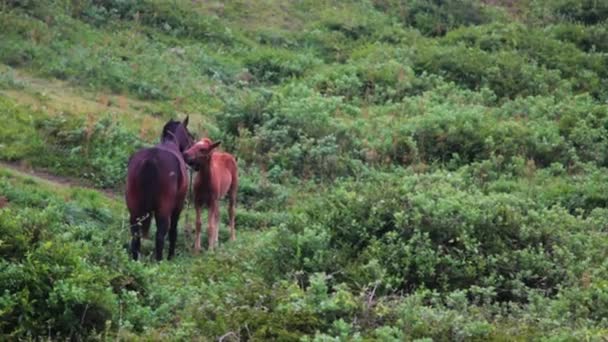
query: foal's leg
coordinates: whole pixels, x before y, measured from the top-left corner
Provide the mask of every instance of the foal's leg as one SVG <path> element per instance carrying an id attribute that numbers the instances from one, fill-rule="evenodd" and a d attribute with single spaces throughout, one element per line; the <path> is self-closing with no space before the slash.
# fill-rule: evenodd
<path id="1" fill-rule="evenodd" d="M 199 253 L 201 249 L 201 224 L 202 226 L 201 217 L 201 209 L 200 205 L 195 207 L 196 215 L 196 219 L 195 226 L 196 230 L 195 237 L 195 244 L 194 242 L 195 249 L 195 253 Z"/>
<path id="2" fill-rule="evenodd" d="M 170 225 L 170 219 L 169 215 L 164 215 L 156 212 L 155 218 L 157 227 L 156 236 L 156 244 L 155 248 L 156 258 L 157 261 L 161 261 L 163 252 L 165 236 Z"/>
<path id="3" fill-rule="evenodd" d="M 172 259 L 174 257 L 177 237 L 178 229 L 177 231 L 177 226 L 179 219 L 181 209 L 175 209 L 172 214 L 171 217 L 170 227 L 169 232 L 169 249 L 168 260 Z"/>
<path id="4" fill-rule="evenodd" d="M 217 230 L 216 218 L 216 214 L 218 210 L 218 205 L 217 201 L 212 201 L 209 207 L 208 212 L 208 248 L 211 252 L 216 246 L 216 239 L 215 235 Z"/>
<path id="5" fill-rule="evenodd" d="M 214 241 L 215 247 L 218 247 L 219 245 L 219 219 L 220 213 L 219 204 L 219 200 L 218 203 L 216 207 L 215 206 L 214 219 L 213 217 L 214 223 Z"/>
<path id="6" fill-rule="evenodd" d="M 235 217 L 236 195 L 236 189 L 230 193 L 229 202 L 229 219 L 230 235 L 230 239 L 231 241 L 235 241 L 236 237 L 235 228 Z"/>

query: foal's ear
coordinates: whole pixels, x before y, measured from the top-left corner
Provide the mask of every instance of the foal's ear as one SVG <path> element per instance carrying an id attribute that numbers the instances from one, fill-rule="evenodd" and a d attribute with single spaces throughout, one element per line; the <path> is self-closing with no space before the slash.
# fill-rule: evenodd
<path id="1" fill-rule="evenodd" d="M 187 128 L 187 127 L 189 120 L 189 116 L 188 114 L 184 120 L 183 119 L 182 125 Z"/>
<path id="2" fill-rule="evenodd" d="M 216 148 L 217 147 L 221 144 L 221 141 L 216 141 L 218 142 L 213 143 L 210 148 L 211 150 Z"/>

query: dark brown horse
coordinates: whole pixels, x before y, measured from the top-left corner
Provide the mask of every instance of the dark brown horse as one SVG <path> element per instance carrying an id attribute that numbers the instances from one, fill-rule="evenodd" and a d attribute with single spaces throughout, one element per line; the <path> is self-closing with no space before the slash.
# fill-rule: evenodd
<path id="1" fill-rule="evenodd" d="M 208 208 L 208 247 L 211 251 L 218 243 L 219 200 L 228 194 L 229 198 L 229 213 L 230 239 L 235 241 L 235 209 L 238 184 L 238 172 L 236 160 L 231 154 L 214 151 L 221 142 L 213 142 L 207 138 L 203 138 L 184 153 L 184 160 L 198 172 L 194 185 L 194 200 L 196 212 L 196 226 L 195 251 L 200 252 L 201 216 L 201 207 Z"/>
<path id="2" fill-rule="evenodd" d="M 136 261 L 139 255 L 142 235 L 147 239 L 152 216 L 154 215 L 157 227 L 155 248 L 156 260 L 162 260 L 165 235 L 169 232 L 169 249 L 168 260 L 174 256 L 177 236 L 177 225 L 187 192 L 188 184 L 186 165 L 181 154 L 192 145 L 193 139 L 187 129 L 188 117 L 182 122 L 171 120 L 165 124 L 161 137 L 161 142 L 154 147 L 141 149 L 131 156 L 128 166 L 126 196 L 127 206 L 130 212 L 131 242 L 131 254 Z"/>

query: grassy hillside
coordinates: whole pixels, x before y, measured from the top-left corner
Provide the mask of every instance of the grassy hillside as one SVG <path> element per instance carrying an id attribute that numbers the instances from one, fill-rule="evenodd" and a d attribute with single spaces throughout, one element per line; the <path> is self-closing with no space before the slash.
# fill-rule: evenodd
<path id="1" fill-rule="evenodd" d="M 241 340 L 366 341 L 439 340 L 602 340 L 608 333 L 608 91 L 608 4 L 591 0 L 438 1 L 434 0 L 304 1 L 77 0 L 65 1 L 3 0 L 0 9 L 0 158 L 89 185 L 89 190 L 46 183 L 0 167 L 0 334 L 8 339 Z M 120 196 L 107 198 L 102 190 L 121 194 L 129 154 L 156 141 L 164 121 L 189 115 L 196 136 L 210 136 L 238 157 L 241 177 L 236 243 L 228 242 L 224 224 L 218 253 L 191 254 L 193 210 L 185 211 L 179 231 L 177 258 L 173 262 L 152 262 L 153 243 L 144 242 L 142 263 L 128 260 L 126 212 Z"/>

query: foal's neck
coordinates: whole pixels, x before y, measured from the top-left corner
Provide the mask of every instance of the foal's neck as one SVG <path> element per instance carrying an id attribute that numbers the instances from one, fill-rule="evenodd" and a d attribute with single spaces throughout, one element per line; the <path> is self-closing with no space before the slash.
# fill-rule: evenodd
<path id="1" fill-rule="evenodd" d="M 207 161 L 203 161 L 200 165 L 198 170 L 196 186 L 195 195 L 195 200 L 197 205 L 201 205 L 207 207 L 211 207 L 215 197 L 213 192 L 212 181 L 212 177 L 211 158 Z"/>
<path id="2" fill-rule="evenodd" d="M 199 171 L 199 177 L 201 177 L 201 181 L 205 184 L 207 184 L 211 183 L 212 172 L 211 163 L 213 155 L 211 155 L 207 161 L 203 161 L 200 166 Z"/>

